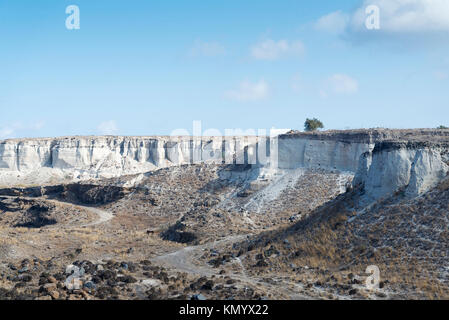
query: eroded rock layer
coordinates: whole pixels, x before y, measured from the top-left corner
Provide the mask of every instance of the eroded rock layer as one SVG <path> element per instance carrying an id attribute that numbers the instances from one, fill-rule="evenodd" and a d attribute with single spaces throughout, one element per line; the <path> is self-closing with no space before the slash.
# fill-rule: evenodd
<path id="1" fill-rule="evenodd" d="M 119 177 L 125 175 L 143 173 L 167 167 L 196 163 L 229 164 L 249 164 L 268 169 L 272 172 L 302 168 L 342 172 L 354 176 L 354 185 L 362 186 L 369 196 L 376 199 L 401 189 L 409 195 L 414 196 L 426 191 L 444 178 L 448 172 L 449 152 L 449 130 L 377 130 L 330 131 L 311 133 L 292 132 L 272 138 L 262 137 L 134 137 L 68 137 L 49 139 L 15 139 L 0 141 L 0 184 L 7 187 L 21 185 L 40 185 L 72 182 L 100 178 Z"/>

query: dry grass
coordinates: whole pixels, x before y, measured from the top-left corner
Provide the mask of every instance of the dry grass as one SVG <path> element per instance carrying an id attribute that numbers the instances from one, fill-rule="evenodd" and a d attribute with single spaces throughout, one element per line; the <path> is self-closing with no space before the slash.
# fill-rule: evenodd
<path id="1" fill-rule="evenodd" d="M 272 270 L 285 274 L 291 273 L 291 264 L 309 268 L 301 280 L 305 282 L 338 283 L 343 284 L 347 282 L 348 274 L 363 275 L 367 266 L 376 265 L 381 271 L 381 279 L 388 282 L 387 289 L 391 297 L 419 299 L 449 299 L 449 284 L 444 278 L 442 268 L 447 262 L 447 250 L 449 243 L 447 219 L 449 211 L 449 182 L 445 181 L 432 191 L 421 198 L 396 202 L 391 199 L 384 199 L 362 215 L 358 215 L 351 209 L 347 209 L 348 199 L 342 199 L 317 210 L 307 218 L 293 226 L 277 231 L 263 233 L 252 242 L 257 248 L 249 251 L 252 263 L 257 262 L 256 255 L 265 252 L 273 245 L 280 252 L 279 256 L 267 257 L 268 267 L 257 268 L 254 272 L 263 275 Z M 360 297 L 371 294 L 359 288 Z M 331 275 L 333 280 L 328 280 Z"/>

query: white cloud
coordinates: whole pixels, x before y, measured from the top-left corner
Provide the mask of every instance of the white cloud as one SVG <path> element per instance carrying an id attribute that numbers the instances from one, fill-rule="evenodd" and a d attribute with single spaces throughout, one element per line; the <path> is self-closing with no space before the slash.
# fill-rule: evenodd
<path id="1" fill-rule="evenodd" d="M 294 92 L 298 93 L 303 91 L 304 89 L 304 84 L 302 79 L 300 75 L 298 74 L 297 74 L 293 76 L 291 82 L 291 87 Z"/>
<path id="2" fill-rule="evenodd" d="M 253 83 L 246 81 L 242 82 L 237 89 L 226 92 L 226 97 L 232 100 L 241 101 L 245 102 L 246 101 L 253 101 L 262 100 L 268 97 L 269 93 L 269 85 L 263 80 L 258 81 L 260 82 Z"/>
<path id="3" fill-rule="evenodd" d="M 319 93 L 322 98 L 326 98 L 328 97 L 328 93 L 325 91 L 327 90 L 321 89 Z"/>
<path id="4" fill-rule="evenodd" d="M 344 34 L 350 39 L 359 36 L 359 40 L 365 40 L 370 39 L 370 36 L 376 37 L 383 36 L 391 36 L 395 37 L 399 36 L 432 34 L 445 33 L 449 32 L 449 0 L 364 0 L 362 5 L 351 13 L 347 13 L 340 11 L 333 12 L 318 19 L 314 25 L 315 29 L 338 34 Z M 365 25 L 368 16 L 366 12 L 366 8 L 372 5 L 379 7 L 380 30 L 368 30 Z M 415 37 L 414 39 L 430 40 L 425 37 Z"/>
<path id="5" fill-rule="evenodd" d="M 351 25 L 355 29 L 365 28 L 365 23 L 366 17 L 365 8 L 369 5 L 374 5 L 379 7 L 380 11 L 380 27 L 383 32 L 396 33 L 417 33 L 441 31 L 449 32 L 449 1 L 445 0 L 365 0 L 364 4 L 361 8 L 357 9 L 352 18 Z"/>
<path id="6" fill-rule="evenodd" d="M 117 133 L 118 131 L 118 129 L 115 121 L 111 120 L 109 121 L 105 121 L 98 125 L 97 130 L 103 135 L 113 135 Z"/>
<path id="7" fill-rule="evenodd" d="M 445 80 L 449 78 L 449 74 L 446 72 L 441 71 L 437 71 L 434 73 L 434 77 L 438 80 Z"/>
<path id="8" fill-rule="evenodd" d="M 320 18 L 314 25 L 315 29 L 317 30 L 335 34 L 340 34 L 344 32 L 346 28 L 350 18 L 348 14 L 343 12 L 340 10 L 335 12 L 331 13 Z"/>
<path id="9" fill-rule="evenodd" d="M 328 90 L 335 94 L 353 94 L 357 92 L 359 86 L 357 80 L 356 80 L 349 76 L 344 74 L 334 74 L 327 79 L 326 84 L 326 89 L 321 91 L 321 96 L 326 97 L 328 96 Z"/>
<path id="10" fill-rule="evenodd" d="M 39 122 L 36 122 L 29 126 L 30 129 L 34 130 L 38 130 L 42 129 L 45 125 L 45 122 L 41 121 L 37 121 Z"/>
<path id="11" fill-rule="evenodd" d="M 0 129 L 0 139 L 4 139 L 12 137 L 12 136 L 14 133 L 14 129 L 10 127 L 3 127 L 1 128 Z"/>
<path id="12" fill-rule="evenodd" d="M 218 42 L 205 42 L 198 40 L 196 40 L 194 45 L 191 49 L 190 52 L 191 56 L 199 57 L 200 56 L 211 57 L 225 55 L 226 53 L 225 47 Z"/>
<path id="13" fill-rule="evenodd" d="M 299 56 L 303 54 L 305 50 L 304 44 L 300 41 L 291 42 L 284 40 L 275 41 L 271 39 L 267 39 L 255 45 L 251 49 L 251 56 L 259 60 L 275 60 L 287 56 Z"/>
<path id="14" fill-rule="evenodd" d="M 6 126 L 2 127 L 0 127 L 0 139 L 5 139 L 17 137 L 17 136 L 26 134 L 27 135 L 32 134 L 32 131 L 38 131 L 42 129 L 44 127 L 45 123 L 42 121 L 38 121 L 34 123 L 23 124 L 22 122 L 16 122 Z"/>

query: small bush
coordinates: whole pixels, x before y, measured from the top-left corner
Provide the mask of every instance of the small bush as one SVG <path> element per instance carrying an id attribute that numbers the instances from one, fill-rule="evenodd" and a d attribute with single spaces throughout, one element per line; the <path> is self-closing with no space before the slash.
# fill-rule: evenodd
<path id="1" fill-rule="evenodd" d="M 323 129 L 324 127 L 323 123 L 319 120 L 316 118 L 312 118 L 314 119 L 306 119 L 305 123 L 304 124 L 304 130 L 308 132 L 310 132 L 315 131 L 319 129 Z"/>

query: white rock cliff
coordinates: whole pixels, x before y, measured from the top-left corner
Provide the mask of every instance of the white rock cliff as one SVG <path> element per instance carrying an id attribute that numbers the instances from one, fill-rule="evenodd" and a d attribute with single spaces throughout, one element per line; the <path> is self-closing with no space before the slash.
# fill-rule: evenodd
<path id="1" fill-rule="evenodd" d="M 282 135 L 271 139 L 264 137 L 198 137 L 70 137 L 47 139 L 16 139 L 0 141 L 0 184 L 4 187 L 72 182 L 90 179 L 115 177 L 123 175 L 143 173 L 166 167 L 203 162 L 220 164 L 224 163 L 257 164 L 275 170 L 286 170 L 302 168 L 320 169 L 344 172 L 355 176 L 353 185 L 363 185 L 367 195 L 374 199 L 385 196 L 402 188 L 410 196 L 421 194 L 436 184 L 448 174 L 448 141 L 449 133 L 443 135 L 435 130 L 405 131 L 361 130 L 357 131 L 332 131 L 320 133 L 294 133 Z M 444 143 L 428 143 L 435 140 Z"/>
<path id="2" fill-rule="evenodd" d="M 387 143 L 381 143 L 372 151 L 366 153 L 361 156 L 360 163 L 357 173 L 354 180 L 354 185 L 363 184 L 367 196 L 376 199 L 389 195 L 397 191 L 402 191 L 407 195 L 413 197 L 423 193 L 433 187 L 446 177 L 449 171 L 449 160 L 447 154 L 449 148 L 438 146 L 413 146 L 405 144 Z"/>
<path id="3" fill-rule="evenodd" d="M 201 162 L 221 164 L 223 160 L 239 163 L 264 164 L 268 162 L 265 138 L 251 137 L 229 137 L 224 141 L 222 137 L 205 137 L 201 138 L 183 137 L 106 137 L 70 137 L 51 139 L 19 139 L 0 141 L 0 184 L 5 185 L 49 183 L 70 180 L 74 181 L 95 178 L 102 178 L 115 177 L 128 174 L 142 173 L 170 166 Z"/>

